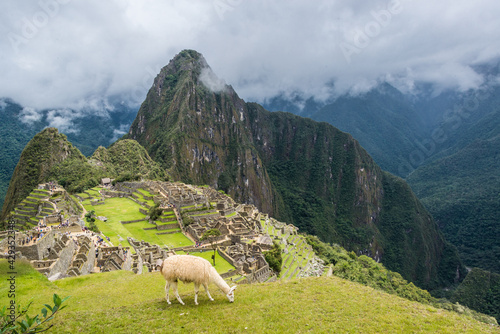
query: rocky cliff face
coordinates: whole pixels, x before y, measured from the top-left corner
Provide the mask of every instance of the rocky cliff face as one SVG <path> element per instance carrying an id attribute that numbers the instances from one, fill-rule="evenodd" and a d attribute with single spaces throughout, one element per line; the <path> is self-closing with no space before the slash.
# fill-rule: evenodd
<path id="1" fill-rule="evenodd" d="M 173 177 L 187 183 L 207 184 L 225 191 L 236 200 L 255 204 L 259 209 L 298 226 L 302 230 L 319 236 L 322 240 L 341 244 L 345 247 L 381 260 L 390 268 L 398 268 L 403 276 L 427 288 L 447 284 L 455 280 L 457 268 L 460 274 L 463 268 L 457 255 L 441 235 L 432 219 L 404 183 L 381 171 L 364 149 L 349 135 L 325 123 L 319 123 L 286 113 L 265 111 L 260 105 L 242 101 L 232 88 L 216 77 L 201 54 L 191 50 L 185 50 L 178 54 L 158 75 L 126 137 L 134 139 L 146 148 L 152 158 L 167 168 Z M 410 209 L 398 204 L 409 204 Z"/>

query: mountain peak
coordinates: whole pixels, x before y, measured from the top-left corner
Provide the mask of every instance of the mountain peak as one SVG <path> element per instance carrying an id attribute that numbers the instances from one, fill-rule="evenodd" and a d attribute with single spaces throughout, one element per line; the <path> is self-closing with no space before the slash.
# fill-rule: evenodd
<path id="1" fill-rule="evenodd" d="M 174 57 L 165 68 L 170 72 L 189 71 L 200 71 L 204 68 L 210 67 L 209 66 L 202 54 L 194 50 L 187 49 L 182 51 L 176 55 Z"/>
<path id="2" fill-rule="evenodd" d="M 69 142 L 64 134 L 59 133 L 58 129 L 54 128 L 48 127 L 33 137 L 33 139 L 27 144 L 22 153 L 11 180 L 2 211 L 1 220 L 4 220 L 17 203 L 24 198 L 40 183 L 47 181 L 53 167 L 69 158 L 73 158 L 83 162 L 86 158 Z"/>

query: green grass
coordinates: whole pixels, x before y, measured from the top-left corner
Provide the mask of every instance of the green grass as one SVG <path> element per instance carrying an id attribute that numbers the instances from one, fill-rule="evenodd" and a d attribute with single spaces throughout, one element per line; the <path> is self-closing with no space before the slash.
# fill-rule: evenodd
<path id="1" fill-rule="evenodd" d="M 169 229 L 158 231 L 157 233 L 173 232 L 175 231 L 176 232 L 181 232 L 181 229 L 179 228 L 172 228 L 174 229 Z"/>
<path id="2" fill-rule="evenodd" d="M 85 193 L 91 194 L 89 195 L 95 198 L 100 198 L 101 196 L 101 194 L 99 192 L 99 188 L 93 188 L 85 191 L 87 192 Z"/>
<path id="3" fill-rule="evenodd" d="M 145 215 L 139 212 L 140 205 L 126 198 L 107 198 L 104 205 L 99 205 L 93 206 L 89 205 L 85 206 L 86 211 L 95 210 L 97 216 L 104 216 L 108 217 L 108 223 L 119 223 L 119 221 L 127 221 L 136 220 L 140 219 L 145 218 Z"/>
<path id="4" fill-rule="evenodd" d="M 75 194 L 84 199 L 85 199 L 89 197 L 89 194 L 87 193 L 77 193 L 79 194 Z"/>
<path id="5" fill-rule="evenodd" d="M 40 311 L 44 303 L 51 303 L 53 292 L 62 297 L 71 296 L 65 303 L 67 307 L 58 313 L 53 321 L 55 325 L 48 333 L 165 333 L 301 333 L 305 332 L 316 333 L 500 333 L 499 329 L 476 321 L 468 317 L 407 300 L 335 277 L 302 279 L 263 284 L 240 285 L 235 292 L 235 303 L 229 303 L 223 293 L 214 285 L 208 286 L 215 302 L 209 301 L 205 293 L 201 290 L 198 299 L 200 305 L 194 306 L 194 284 L 179 284 L 179 293 L 186 305 L 182 306 L 171 296 L 172 305 L 168 305 L 164 298 L 164 279 L 158 272 L 135 275 L 131 272 L 119 271 L 68 278 L 51 282 L 26 264 L 16 263 L 16 290 L 17 302 L 23 305 L 32 300 L 31 316 Z M 7 284 L 1 284 L 0 289 L 0 305 L 8 305 Z M 7 278 L 7 262 L 3 259 L 0 263 L 0 279 L 4 282 Z"/>
<path id="6" fill-rule="evenodd" d="M 143 196 L 147 196 L 152 197 L 155 195 L 150 192 L 144 189 L 140 188 L 135 191 L 138 192 L 142 194 Z"/>
<path id="7" fill-rule="evenodd" d="M 215 267 L 219 273 L 224 273 L 235 269 L 235 267 L 230 264 L 216 252 L 215 251 L 216 256 L 215 259 L 215 263 L 216 263 Z M 212 264 L 213 264 L 212 258 L 210 257 L 214 254 L 213 250 L 209 249 L 202 252 L 191 252 L 188 254 L 196 256 L 201 257 L 207 260 Z M 178 254 L 187 254 L 184 252 L 175 252 Z"/>
<path id="8" fill-rule="evenodd" d="M 194 243 L 182 233 L 176 233 L 172 234 L 156 235 L 161 242 L 161 246 L 165 245 L 171 248 L 175 248 L 179 247 L 190 246 L 194 245 Z"/>
<path id="9" fill-rule="evenodd" d="M 95 223 L 100 231 L 105 235 L 109 237 L 111 241 L 114 246 L 118 246 L 120 244 L 125 247 L 130 247 L 133 251 L 132 247 L 127 240 L 127 237 L 132 235 L 126 235 L 130 232 L 124 228 L 117 231 L 115 228 L 119 226 L 112 227 L 110 224 L 101 221 L 96 219 Z M 124 240 L 120 241 L 118 237 L 122 237 Z"/>
<path id="10" fill-rule="evenodd" d="M 164 235 L 156 235 L 159 231 L 155 229 L 151 230 L 144 230 L 144 228 L 150 228 L 155 226 L 145 221 L 127 224 L 121 224 L 120 221 L 128 221 L 142 219 L 147 217 L 139 211 L 142 206 L 127 198 L 110 198 L 105 200 L 105 204 L 93 206 L 85 200 L 83 203 L 87 211 L 94 210 L 97 216 L 104 216 L 108 218 L 107 223 L 96 219 L 96 224 L 100 231 L 110 238 L 113 245 L 123 244 L 121 246 L 130 246 L 127 240 L 127 236 L 139 240 L 143 240 L 152 244 L 156 244 L 162 247 L 175 247 L 190 246 L 194 244 L 192 241 L 181 233 L 177 233 Z M 125 240 L 119 241 L 120 236 Z"/>

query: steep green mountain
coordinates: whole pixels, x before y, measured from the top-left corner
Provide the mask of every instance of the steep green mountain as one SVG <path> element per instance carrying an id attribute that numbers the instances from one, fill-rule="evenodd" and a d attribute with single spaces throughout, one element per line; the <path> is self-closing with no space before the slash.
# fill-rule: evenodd
<path id="1" fill-rule="evenodd" d="M 428 165 L 418 169 L 408 177 L 408 181 L 426 207 L 430 210 L 449 241 L 457 247 L 461 257 L 467 266 L 477 266 L 500 274 L 500 226 L 499 222 L 500 208 L 500 176 L 498 164 L 500 160 L 500 136 L 487 140 L 478 140 L 452 155 L 438 160 Z"/>
<path id="2" fill-rule="evenodd" d="M 66 134 L 69 140 L 86 156 L 91 155 L 98 146 L 108 146 L 127 131 L 137 113 L 137 109 L 126 106 L 119 101 L 114 101 L 103 110 L 92 110 L 86 109 L 78 111 L 67 109 L 57 110 L 49 109 L 37 111 L 22 106 L 8 99 L 0 99 L 0 139 L 2 143 L 0 147 L 0 207 L 2 207 L 9 183 L 22 151 L 25 146 L 33 137 L 37 133 L 46 127 L 52 127 L 57 124 L 60 131 Z"/>
<path id="3" fill-rule="evenodd" d="M 339 243 L 347 248 L 383 261 L 389 269 L 397 268 L 403 276 L 427 288 L 447 285 L 463 278 L 464 270 L 454 248 L 444 240 L 431 216 L 420 204 L 404 181 L 383 173 L 363 148 L 349 135 L 326 123 L 320 123 L 287 113 L 267 111 L 259 105 L 242 101 L 230 86 L 224 84 L 211 70 L 202 55 L 195 51 L 185 50 L 176 56 L 157 76 L 126 137 L 134 139 L 144 146 L 153 159 L 169 170 L 172 176 L 187 183 L 208 184 L 225 191 L 238 201 L 253 203 L 262 211 L 270 213 L 280 220 L 295 224 L 305 232 L 317 235 L 324 241 Z"/>
<path id="4" fill-rule="evenodd" d="M 356 96 L 342 96 L 310 116 L 314 120 L 328 122 L 343 131 L 350 133 L 370 154 L 377 163 L 384 169 L 396 175 L 403 177 L 410 171 L 408 165 L 408 158 L 413 151 L 419 148 L 425 125 L 414 108 L 411 101 L 400 92 L 386 82 L 366 93 Z"/>
<path id="5" fill-rule="evenodd" d="M 3 221 L 16 204 L 22 200 L 34 189 L 41 183 L 47 181 L 51 173 L 52 168 L 66 160 L 73 161 L 77 164 L 85 162 L 85 158 L 80 151 L 67 141 L 67 137 L 53 128 L 47 128 L 40 133 L 34 136 L 24 149 L 11 179 L 2 211 L 1 220 Z"/>
<path id="6" fill-rule="evenodd" d="M 88 159 L 68 141 L 66 136 L 54 128 L 47 128 L 34 136 L 24 149 L 12 176 L 0 219 L 1 222 L 6 218 L 16 205 L 26 197 L 38 184 L 50 181 L 56 181 L 70 192 L 79 192 L 97 185 L 103 177 L 116 178 L 125 180 L 145 178 L 150 179 L 165 179 L 167 176 L 164 170 L 153 161 L 143 147 L 133 140 L 123 140 L 116 143 L 108 149 L 102 147 L 98 148 L 92 157 Z"/>
<path id="7" fill-rule="evenodd" d="M 269 105 L 275 110 L 282 107 L 295 113 L 301 112 L 316 120 L 326 121 L 342 130 L 352 134 L 383 168 L 403 177 L 407 177 L 407 181 L 440 225 L 446 238 L 455 245 L 467 265 L 479 267 L 499 273 L 500 232 L 497 218 L 500 214 L 498 153 L 498 139 L 500 135 L 500 89 L 497 78 L 499 73 L 498 66 L 490 64 L 479 70 L 486 82 L 481 88 L 464 92 L 446 91 L 434 97 L 432 87 L 419 85 L 420 96 L 406 96 L 386 84 L 382 84 L 368 92 L 357 96 L 343 96 L 327 104 L 315 112 L 296 95 L 294 99 L 288 99 L 281 96 L 271 99 Z M 305 105 L 302 110 L 297 109 L 296 104 Z"/>

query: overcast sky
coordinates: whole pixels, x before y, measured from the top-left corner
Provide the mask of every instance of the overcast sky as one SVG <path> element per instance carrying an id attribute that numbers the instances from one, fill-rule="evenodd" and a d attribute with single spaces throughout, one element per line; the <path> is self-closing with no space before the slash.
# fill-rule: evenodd
<path id="1" fill-rule="evenodd" d="M 288 92 L 296 90 L 321 98 L 334 94 L 363 91 L 383 80 L 391 82 L 401 89 L 411 91 L 416 81 L 430 82 L 437 89 L 466 89 L 480 86 L 484 78 L 472 70 L 471 65 L 497 60 L 500 55 L 500 0 L 371 0 L 316 1 L 280 0 L 269 1 L 215 0 L 164 1 L 148 0 L 2 0 L 0 4 L 0 97 L 9 97 L 33 109 L 95 106 L 104 106 L 108 97 L 115 96 L 132 103 L 142 103 L 155 75 L 180 51 L 189 48 L 201 52 L 216 74 L 234 87 L 238 94 L 247 101 L 260 101 L 281 91 Z"/>

